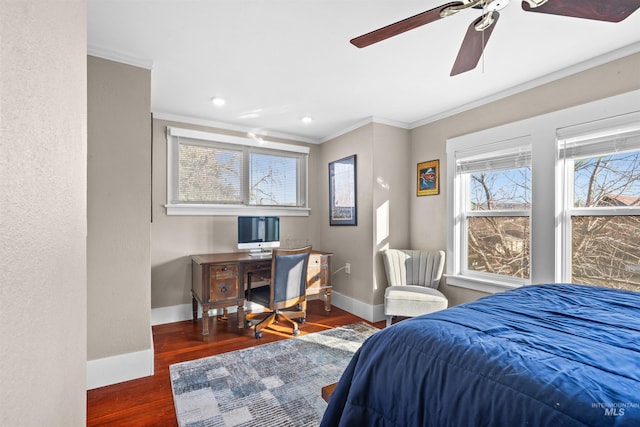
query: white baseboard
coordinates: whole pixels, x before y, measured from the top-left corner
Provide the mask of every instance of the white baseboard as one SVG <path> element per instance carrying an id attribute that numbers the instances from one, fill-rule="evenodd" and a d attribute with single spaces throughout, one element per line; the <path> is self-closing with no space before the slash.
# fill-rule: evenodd
<path id="1" fill-rule="evenodd" d="M 91 360 L 87 362 L 87 390 L 93 389 L 126 381 L 154 375 L 154 352 L 152 348 L 147 350 L 118 355 L 101 359 Z"/>
<path id="2" fill-rule="evenodd" d="M 337 307 L 348 312 L 356 315 L 370 322 L 377 322 L 385 319 L 384 310 L 384 304 L 375 305 L 371 305 L 350 297 L 341 294 L 334 291 L 331 294 L 331 303 Z"/>
<path id="3" fill-rule="evenodd" d="M 192 304 L 182 304 L 173 306 L 154 308 L 151 309 L 151 326 L 188 320 L 192 319 Z M 201 310 L 200 307 L 198 315 L 201 316 Z"/>
<path id="4" fill-rule="evenodd" d="M 337 307 L 371 322 L 376 322 L 385 320 L 384 309 L 384 304 L 374 305 L 367 304 L 353 298 L 345 296 L 335 291 L 331 293 L 331 303 Z M 192 320 L 192 308 L 191 304 L 183 304 L 174 306 L 154 308 L 151 311 L 151 318 L 152 326 L 157 325 L 188 320 Z M 213 309 L 209 311 L 211 316 L 222 314 L 222 309 Z M 237 307 L 233 306 L 228 308 L 228 313 L 236 313 Z M 198 311 L 198 318 L 201 318 L 201 309 L 199 306 Z"/>

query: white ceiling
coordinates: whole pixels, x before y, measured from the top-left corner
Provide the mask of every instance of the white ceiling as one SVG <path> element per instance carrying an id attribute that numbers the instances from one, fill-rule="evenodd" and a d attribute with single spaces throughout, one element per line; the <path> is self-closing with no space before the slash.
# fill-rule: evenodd
<path id="1" fill-rule="evenodd" d="M 196 122 L 215 124 L 268 136 L 291 136 L 307 142 L 322 142 L 370 119 L 410 128 L 556 78 L 640 51 L 640 10 L 620 23 L 599 22 L 522 11 L 520 1 L 513 1 L 500 12 L 500 18 L 477 68 L 452 78 L 449 74 L 468 25 L 481 14 L 480 10 L 470 9 L 362 49 L 348 43 L 352 38 L 445 3 L 439 0 L 88 0 L 88 49 L 90 54 L 152 68 L 151 108 L 157 117 L 178 117 Z M 214 107 L 210 100 L 215 96 L 226 98 L 225 107 Z M 302 124 L 300 118 L 306 115 L 314 117 L 312 124 Z"/>

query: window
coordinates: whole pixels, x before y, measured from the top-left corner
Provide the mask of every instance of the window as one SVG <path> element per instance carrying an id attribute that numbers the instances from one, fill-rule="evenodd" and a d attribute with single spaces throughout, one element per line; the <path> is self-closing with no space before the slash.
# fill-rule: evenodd
<path id="1" fill-rule="evenodd" d="M 572 282 L 640 290 L 640 110 L 640 90 L 452 138 L 447 141 L 447 255 L 446 276 L 447 284 L 491 293 L 530 283 Z"/>
<path id="2" fill-rule="evenodd" d="M 226 215 L 245 214 L 250 210 L 255 214 L 294 215 L 308 215 L 306 199 L 308 147 L 299 146 L 169 127 L 167 131 L 168 136 L 167 175 L 167 214 L 206 215 L 222 214 Z"/>
<path id="3" fill-rule="evenodd" d="M 563 277 L 566 281 L 640 291 L 640 116 L 629 115 L 589 124 L 587 131 L 583 126 L 567 128 L 558 132 L 558 146 L 564 184 L 563 193 L 562 240 Z"/>
<path id="4" fill-rule="evenodd" d="M 454 226 L 456 233 L 454 247 L 456 274 L 488 280 L 509 285 L 526 283 L 530 277 L 530 221 L 531 199 L 531 152 L 528 137 L 519 139 L 483 145 L 479 147 L 469 148 L 459 147 L 453 150 L 452 157 L 455 164 L 454 194 L 456 202 L 454 206 L 456 222 Z"/>

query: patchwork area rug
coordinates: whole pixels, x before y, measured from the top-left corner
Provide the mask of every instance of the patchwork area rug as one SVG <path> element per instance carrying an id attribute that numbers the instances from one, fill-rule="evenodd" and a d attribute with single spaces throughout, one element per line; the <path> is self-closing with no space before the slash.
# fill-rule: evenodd
<path id="1" fill-rule="evenodd" d="M 366 338 L 379 330 L 363 322 L 337 328 L 192 361 L 171 365 L 169 369 L 178 424 L 182 427 L 203 426 L 270 426 L 318 426 L 327 405 L 321 398 L 321 388 L 338 381 L 352 356 Z"/>

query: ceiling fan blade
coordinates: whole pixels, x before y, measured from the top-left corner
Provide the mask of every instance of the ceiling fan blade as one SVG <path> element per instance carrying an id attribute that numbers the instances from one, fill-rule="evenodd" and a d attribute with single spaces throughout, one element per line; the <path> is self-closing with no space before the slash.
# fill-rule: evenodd
<path id="1" fill-rule="evenodd" d="M 543 13 L 610 22 L 620 22 L 636 11 L 640 6 L 640 0 L 550 0 L 537 7 L 532 7 L 531 1 L 522 1 L 522 9 L 526 11 Z"/>
<path id="2" fill-rule="evenodd" d="M 471 23 L 468 28 L 450 75 L 453 76 L 474 69 L 477 65 L 491 34 L 497 23 L 499 17 L 499 13 L 495 11 L 490 13 L 493 23 L 482 31 L 475 30 L 476 25 L 482 21 L 484 17 L 481 17 Z"/>
<path id="3" fill-rule="evenodd" d="M 402 33 L 408 31 L 435 21 L 441 18 L 440 12 L 447 7 L 464 5 L 459 1 L 444 4 L 436 8 L 421 13 L 381 28 L 350 40 L 350 43 L 359 48 L 362 48 L 389 38 Z"/>

